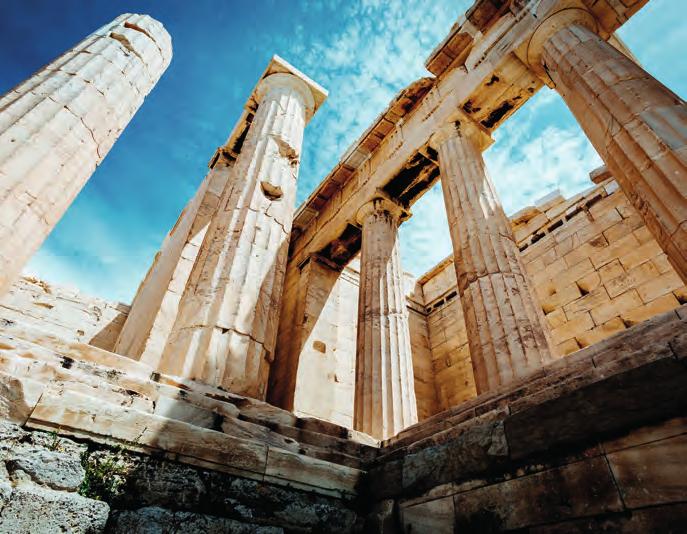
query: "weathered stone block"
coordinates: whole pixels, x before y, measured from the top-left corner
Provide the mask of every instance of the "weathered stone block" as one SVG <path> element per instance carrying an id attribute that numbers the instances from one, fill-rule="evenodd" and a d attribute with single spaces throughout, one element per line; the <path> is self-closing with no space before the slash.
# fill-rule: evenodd
<path id="1" fill-rule="evenodd" d="M 439 445 L 433 446 L 429 443 L 422 447 L 416 446 L 414 451 L 407 454 L 403 462 L 403 491 L 407 494 L 416 493 L 445 482 L 463 480 L 476 473 L 493 471 L 503 466 L 508 458 L 508 447 L 502 421 L 468 424 L 454 437 Z"/>
<path id="2" fill-rule="evenodd" d="M 687 465 L 685 461 L 687 454 L 687 434 L 607 454 L 608 460 L 616 479 L 624 501 L 628 507 L 633 508 L 683 501 L 687 493 Z"/>
<path id="3" fill-rule="evenodd" d="M 528 531 L 532 534 L 579 534 L 593 532 L 609 532 L 625 534 L 650 533 L 681 534 L 684 530 L 684 526 L 687 522 L 687 504 L 676 504 L 614 514 L 609 514 L 594 518 L 588 518 L 534 527 Z"/>
<path id="4" fill-rule="evenodd" d="M 56 491 L 28 483 L 13 488 L 11 495 L 7 503 L 0 513 L 0 532 L 34 534 L 52 534 L 56 532 L 86 533 L 103 532 L 107 521 L 109 512 L 109 505 L 103 502 L 85 498 L 75 493 Z"/>
<path id="5" fill-rule="evenodd" d="M 432 500 L 403 508 L 401 512 L 402 518 L 403 531 L 408 533 L 415 532 L 421 533 L 428 532 L 439 534 L 452 534 L 454 531 L 454 506 L 453 497 L 450 496 L 439 499 Z"/>
<path id="6" fill-rule="evenodd" d="M 454 496 L 457 532 L 497 532 L 566 519 L 599 514 L 622 510 L 622 503 L 605 460 L 601 457 L 588 460 L 483 487 Z"/>
<path id="7" fill-rule="evenodd" d="M 14 449 L 10 458 L 6 460 L 6 467 L 11 476 L 17 471 L 24 471 L 35 483 L 58 490 L 76 491 L 82 482 L 85 472 L 81 464 L 80 456 L 36 447 L 22 446 Z"/>
<path id="8" fill-rule="evenodd" d="M 386 499 L 375 504 L 370 512 L 366 516 L 362 531 L 366 534 L 400 534 L 401 531 L 397 515 L 398 515 L 396 502 L 392 499 Z"/>
<path id="9" fill-rule="evenodd" d="M 128 534 L 132 532 L 144 534 L 152 534 L 160 532 L 181 532 L 189 534 L 223 534 L 229 532 L 236 534 L 277 534 L 285 532 L 282 528 L 269 526 L 262 526 L 252 523 L 244 523 L 231 519 L 187 512 L 177 512 L 155 507 L 147 507 L 136 510 L 114 512 L 108 530 L 114 534 Z"/>

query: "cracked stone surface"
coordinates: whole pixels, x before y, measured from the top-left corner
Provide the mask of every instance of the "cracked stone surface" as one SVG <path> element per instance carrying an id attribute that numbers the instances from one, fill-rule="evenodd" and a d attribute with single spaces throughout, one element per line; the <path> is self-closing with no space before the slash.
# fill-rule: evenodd
<path id="1" fill-rule="evenodd" d="M 435 134 L 434 142 L 438 149 L 444 198 L 453 246 L 457 284 L 464 315 L 477 393 L 483 393 L 531 372 L 552 360 L 543 316 L 530 287 L 510 225 L 501 205 L 481 154 L 482 146 L 490 142 L 485 133 L 466 116 L 457 121 L 444 126 Z"/>
<path id="2" fill-rule="evenodd" d="M 106 525 L 109 513 L 109 507 L 107 503 L 86 498 L 74 493 L 57 491 L 31 484 L 22 484 L 13 488 L 10 496 L 0 515 L 0 533 L 51 534 L 57 532 L 88 533 L 102 532 Z"/>
<path id="3" fill-rule="evenodd" d="M 147 16 L 126 14 L 103 26 L 74 47 L 0 98 L 0 244 L 0 296 L 6 292 L 32 254 L 37 250 L 110 149 L 171 61 L 171 39 L 160 23 Z"/>
<path id="4" fill-rule="evenodd" d="M 177 318 L 162 355 L 159 367 L 161 372 L 191 378 L 241 394 L 261 399 L 265 397 L 270 364 L 274 357 L 280 302 L 288 252 L 288 245 L 295 201 L 298 160 L 303 140 L 303 130 L 315 108 L 310 86 L 298 76 L 281 72 L 262 78 L 255 95 L 260 104 L 220 201 L 220 206 L 211 221 L 179 306 Z"/>
<path id="5" fill-rule="evenodd" d="M 6 467 L 11 476 L 17 471 L 22 471 L 30 476 L 35 483 L 59 490 L 76 491 L 81 483 L 85 474 L 79 456 L 32 447 L 21 447 L 14 451 L 11 458 L 6 461 Z"/>

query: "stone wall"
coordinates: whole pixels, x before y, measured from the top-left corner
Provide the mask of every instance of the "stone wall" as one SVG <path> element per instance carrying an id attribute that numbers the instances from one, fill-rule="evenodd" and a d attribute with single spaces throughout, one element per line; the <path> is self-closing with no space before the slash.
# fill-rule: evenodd
<path id="1" fill-rule="evenodd" d="M 556 355 L 560 357 L 588 346 L 687 301 L 687 290 L 635 210 L 606 172 L 601 183 L 567 200 L 556 191 L 510 217 L 515 237 L 535 292 L 546 316 Z M 355 259 L 342 272 L 321 258 L 299 266 L 289 265 L 282 303 L 282 320 L 276 357 L 272 372 L 269 400 L 276 405 L 351 427 L 352 418 L 359 266 Z M 450 256 L 416 281 L 409 275 L 406 282 L 419 420 L 477 396 L 453 262 Z"/>
<path id="2" fill-rule="evenodd" d="M 568 200 L 555 193 L 543 198 L 536 206 L 525 208 L 511 218 L 514 232 L 533 285 L 546 316 L 558 357 L 569 354 L 687 301 L 687 290 L 623 193 L 608 177 L 604 182 Z M 320 259 L 288 271 L 284 294 L 280 334 L 268 399 L 275 405 L 352 428 L 359 267 L 356 259 L 341 272 Z M 420 420 L 474 397 L 476 392 L 452 258 L 445 259 L 416 282 L 409 274 L 406 281 L 418 411 Z M 82 342 L 111 351 L 130 308 L 26 277 L 17 282 L 0 304 L 0 319 L 20 322 L 71 342 Z"/>
<path id="3" fill-rule="evenodd" d="M 0 532 L 35 534 L 62 532 L 84 533 L 89 532 L 102 532 L 106 525 L 110 509 L 107 503 L 81 495 L 86 472 L 81 462 L 87 451 L 87 446 L 49 433 L 25 431 L 19 426 L 3 421 L 0 425 Z"/>
<path id="4" fill-rule="evenodd" d="M 423 307 L 409 299 L 409 327 L 411 339 L 411 347 L 413 359 L 414 383 L 417 403 L 418 419 L 422 420 L 437 412 L 437 403 L 434 373 L 432 363 L 427 316 Z M 419 285 L 417 289 L 421 291 Z M 413 296 L 418 297 L 417 293 Z"/>
<path id="5" fill-rule="evenodd" d="M 438 264 L 429 276 L 425 275 L 419 282 L 423 289 L 426 305 L 432 370 L 434 375 L 437 404 L 437 412 L 476 396 L 476 391 L 461 303 L 457 292 L 455 271 L 452 257 Z"/>
<path id="6" fill-rule="evenodd" d="M 350 356 L 355 354 L 358 281 L 358 272 L 353 264 L 341 273 L 316 260 L 311 260 L 308 264 L 287 274 L 282 301 L 282 318 L 275 359 L 272 370 L 268 392 L 269 402 L 293 411 L 319 417 L 352 428 L 354 373 L 354 361 Z"/>
<path id="7" fill-rule="evenodd" d="M 510 532 L 524 529 L 533 534 L 572 532 L 681 532 L 687 519 L 687 506 L 682 502 L 685 492 L 684 478 L 687 474 L 682 458 L 687 450 L 687 418 L 676 418 L 659 424 L 639 428 L 618 438 L 578 449 L 571 453 L 551 456 L 539 463 L 532 462 L 506 475 L 454 484 L 445 484 L 421 496 L 400 500 L 399 514 L 403 532 L 451 533 L 456 532 Z"/>
<path id="8" fill-rule="evenodd" d="M 15 420 L 0 423 L 0 532 L 289 532 L 480 532 L 523 531 L 544 533 L 580 531 L 680 532 L 687 517 L 684 455 L 687 451 L 686 403 L 687 311 L 683 306 L 560 360 L 498 391 L 482 395 L 405 430 L 376 447 L 354 442 L 355 433 L 323 421 L 302 419 L 261 402 L 188 382 L 178 383 L 130 359 L 93 348 L 88 351 L 6 325 L 0 335 L 2 416 Z"/>
<path id="9" fill-rule="evenodd" d="M 112 349 L 129 311 L 129 307 L 124 304 L 89 296 L 74 290 L 54 285 L 35 278 L 25 276 L 13 284 L 8 294 L 0 300 L 0 320 L 15 321 L 59 337 L 65 341 L 86 343 L 107 350 Z"/>
<path id="10" fill-rule="evenodd" d="M 288 272 L 283 297 L 282 320 L 268 396 L 269 402 L 300 414 L 320 418 L 349 428 L 353 428 L 353 414 L 359 274 L 359 261 L 355 259 L 341 271 L 314 257 L 308 263 Z M 416 287 L 412 275 L 406 275 L 405 285 L 407 294 L 418 408 L 420 419 L 436 413 L 436 405 L 425 310 L 422 301 L 421 287 Z"/>
<path id="11" fill-rule="evenodd" d="M 89 442 L 79 443 L 52 433 L 27 430 L 8 422 L 0 422 L 0 532 L 35 534 L 60 532 L 83 533 L 176 532 L 195 533 L 220 532 L 276 534 L 286 531 L 305 532 L 320 531 L 326 527 L 329 532 L 350 532 L 357 518 L 351 502 L 287 488 L 282 488 L 216 471 L 198 468 Z"/>

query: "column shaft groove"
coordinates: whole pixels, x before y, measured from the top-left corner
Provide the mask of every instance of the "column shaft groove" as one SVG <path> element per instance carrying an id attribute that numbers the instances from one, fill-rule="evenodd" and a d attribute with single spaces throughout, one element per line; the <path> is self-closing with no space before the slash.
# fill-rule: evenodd
<path id="1" fill-rule="evenodd" d="M 179 307 L 179 313 L 161 359 L 160 370 L 198 380 L 256 398 L 264 398 L 274 347 L 295 197 L 298 162 L 307 115 L 307 102 L 303 91 L 279 77 L 293 77 L 286 74 L 274 74 L 262 80 L 266 86 L 253 122 L 220 202 L 220 207 L 212 219 Z"/>
<path id="2" fill-rule="evenodd" d="M 106 155 L 171 61 L 171 39 L 160 23 L 147 16 L 126 14 L 105 25 L 0 98 L 0 296 L 7 291 L 32 255 L 36 252 Z"/>
<path id="3" fill-rule="evenodd" d="M 398 214 L 384 209 L 392 203 L 382 199 L 373 201 L 361 210 L 359 217 L 362 227 L 361 270 L 358 315 L 356 381 L 355 392 L 354 425 L 356 429 L 380 439 L 391 437 L 417 421 L 417 414 L 408 317 L 397 233 L 399 221 Z"/>
<path id="4" fill-rule="evenodd" d="M 446 136 L 437 144 L 442 177 L 442 185 L 454 250 L 454 259 L 458 284 L 466 325 L 477 390 L 482 393 L 537 369 L 551 359 L 541 312 L 536 305 L 520 260 L 508 220 L 500 204 L 494 187 L 488 175 L 479 147 L 457 127 L 450 126 L 456 130 Z"/>

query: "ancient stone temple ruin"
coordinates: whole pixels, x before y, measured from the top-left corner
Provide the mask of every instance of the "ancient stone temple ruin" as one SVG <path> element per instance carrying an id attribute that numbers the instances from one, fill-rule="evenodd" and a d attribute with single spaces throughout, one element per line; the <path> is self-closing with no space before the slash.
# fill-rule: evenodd
<path id="1" fill-rule="evenodd" d="M 614 34 L 647 0 L 477 0 L 426 59 L 427 76 L 402 89 L 299 208 L 295 203 L 300 157 L 309 121 L 325 101 L 328 91 L 276 55 L 259 78 L 225 144 L 210 155 L 208 173 L 163 242 L 131 305 L 109 302 L 20 275 L 23 268 L 94 171 L 172 59 L 171 39 L 160 23 L 146 16 L 122 14 L 0 99 L 0 451 L 0 532 L 587 532 L 682 532 L 687 521 L 687 224 L 687 105 L 647 72 Z M 505 215 L 482 156 L 495 130 L 545 85 L 560 94 L 606 165 L 589 172 L 589 189 L 569 199 L 553 191 L 509 218 Z M 412 206 L 437 180 L 441 182 L 454 253 L 418 279 L 403 271 L 397 230 L 412 214 Z"/>

